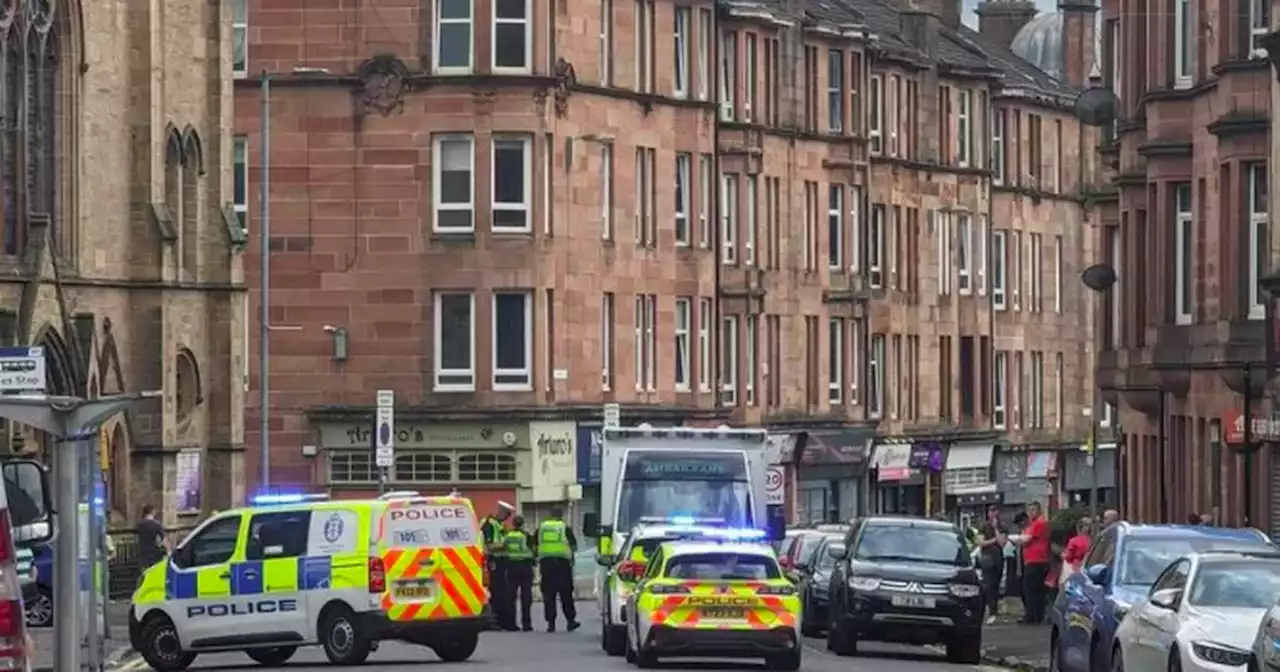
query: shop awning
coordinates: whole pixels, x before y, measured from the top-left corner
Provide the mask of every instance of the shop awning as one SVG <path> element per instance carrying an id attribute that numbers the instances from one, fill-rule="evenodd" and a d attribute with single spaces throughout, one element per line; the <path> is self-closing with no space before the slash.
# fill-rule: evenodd
<path id="1" fill-rule="evenodd" d="M 990 468 L 991 463 L 994 452 L 994 445 L 986 444 L 982 445 L 952 445 L 949 450 L 945 467 L 947 471 L 966 469 Z"/>
<path id="2" fill-rule="evenodd" d="M 888 441 L 876 445 L 872 464 L 878 469 L 878 482 L 906 480 L 911 477 L 910 463 L 913 446 L 912 442 Z"/>

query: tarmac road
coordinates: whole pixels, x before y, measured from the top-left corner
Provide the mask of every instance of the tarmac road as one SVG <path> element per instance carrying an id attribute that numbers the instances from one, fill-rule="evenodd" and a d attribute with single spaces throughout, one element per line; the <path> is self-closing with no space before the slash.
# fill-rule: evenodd
<path id="1" fill-rule="evenodd" d="M 599 618 L 592 612 L 583 616 L 583 628 L 573 633 L 544 633 L 540 627 L 533 633 L 490 632 L 482 635 L 479 650 L 467 663 L 443 664 L 428 648 L 385 641 L 362 668 L 366 670 L 433 670 L 437 672 L 466 669 L 475 672 L 528 672 L 532 670 L 562 672 L 585 669 L 594 672 L 634 670 L 624 659 L 607 657 L 599 646 Z M 863 653 L 859 657 L 841 658 L 825 650 L 825 640 L 807 639 L 802 670 L 811 672 L 973 672 L 977 670 L 992 671 L 999 669 L 986 666 L 950 665 L 936 653 L 917 647 L 862 645 Z M 662 668 L 675 670 L 765 670 L 762 661 L 673 661 L 663 661 Z M 191 669 L 212 670 L 256 669 L 261 667 L 240 653 L 201 655 Z M 332 670 L 318 646 L 300 650 L 286 667 L 291 671 Z M 132 659 L 118 669 L 133 671 L 149 669 L 137 659 Z M 541 626 L 540 605 L 535 605 L 535 623 Z M 594 612 L 594 602 L 586 602 L 584 611 Z"/>

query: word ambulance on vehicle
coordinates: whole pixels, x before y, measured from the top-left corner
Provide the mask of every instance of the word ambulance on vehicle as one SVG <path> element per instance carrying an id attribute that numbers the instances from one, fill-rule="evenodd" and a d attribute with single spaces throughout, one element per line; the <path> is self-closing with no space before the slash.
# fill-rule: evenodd
<path id="1" fill-rule="evenodd" d="M 361 664 L 381 640 L 398 639 L 430 647 L 446 662 L 467 660 L 477 648 L 479 633 L 488 627 L 489 597 L 481 537 L 471 501 L 460 496 L 425 496 L 397 491 L 377 499 L 333 501 L 318 496 L 266 495 L 255 499 L 254 506 L 218 513 L 187 536 L 167 559 L 144 571 L 130 610 L 130 642 L 152 668 L 167 672 L 188 668 L 199 653 L 240 650 L 259 663 L 271 666 L 284 664 L 300 646 L 319 645 L 333 664 Z"/>

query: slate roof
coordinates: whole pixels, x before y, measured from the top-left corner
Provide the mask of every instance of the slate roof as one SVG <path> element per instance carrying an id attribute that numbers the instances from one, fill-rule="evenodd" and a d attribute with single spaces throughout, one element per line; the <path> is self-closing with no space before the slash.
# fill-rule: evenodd
<path id="1" fill-rule="evenodd" d="M 1043 104 L 1060 106 L 1072 104 L 1077 94 L 1076 90 L 1013 53 L 1008 47 L 981 35 L 976 31 L 962 25 L 954 29 L 943 26 L 939 36 L 937 63 L 929 63 L 926 55 L 903 37 L 902 6 L 890 0 L 718 0 L 721 6 L 738 15 L 769 15 L 791 24 L 800 23 L 812 29 L 832 29 L 844 32 L 859 30 L 868 34 L 881 57 L 923 67 L 941 66 L 943 70 L 975 76 L 989 76 L 999 81 L 999 95 L 1023 98 Z M 789 5 L 804 6 L 804 16 L 795 16 Z"/>

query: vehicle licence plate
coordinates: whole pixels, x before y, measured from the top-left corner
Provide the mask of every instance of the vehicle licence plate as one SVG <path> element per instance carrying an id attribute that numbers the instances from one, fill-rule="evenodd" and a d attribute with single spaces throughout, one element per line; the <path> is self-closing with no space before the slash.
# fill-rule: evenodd
<path id="1" fill-rule="evenodd" d="M 745 608 L 739 607 L 704 607 L 699 611 L 702 617 L 710 619 L 740 619 L 745 618 Z"/>
<path id="2" fill-rule="evenodd" d="M 896 607 L 919 608 L 933 609 L 936 605 L 936 599 L 931 597 L 911 596 L 893 596 L 891 600 L 892 605 Z"/>
<path id="3" fill-rule="evenodd" d="M 394 587 L 394 594 L 397 598 L 412 599 L 427 599 L 431 597 L 432 593 L 432 589 L 429 581 L 398 581 Z"/>

